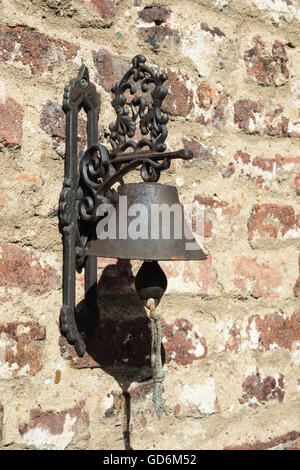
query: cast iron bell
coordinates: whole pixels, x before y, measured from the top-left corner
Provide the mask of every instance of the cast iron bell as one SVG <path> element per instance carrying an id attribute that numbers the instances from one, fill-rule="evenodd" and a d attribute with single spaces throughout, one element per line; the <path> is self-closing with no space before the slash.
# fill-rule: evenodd
<path id="1" fill-rule="evenodd" d="M 137 293 L 145 303 L 150 297 L 158 304 L 167 287 L 167 278 L 157 262 L 159 260 L 205 260 L 206 256 L 195 240 L 186 222 L 182 208 L 179 202 L 177 190 L 174 186 L 146 182 L 144 183 L 132 183 L 119 186 L 118 199 L 114 214 L 109 217 L 114 217 L 115 237 L 111 238 L 91 240 L 87 245 L 87 254 L 93 256 L 120 258 L 145 261 L 138 273 L 135 282 Z M 140 237 L 135 239 L 130 236 L 130 225 L 136 217 L 128 214 L 134 205 L 139 213 Z M 193 242 L 193 250 L 186 249 Z M 103 235 L 105 225 L 99 235 Z M 154 212 L 153 208 L 163 209 Z M 108 225 L 112 220 L 108 217 Z"/>
<path id="2" fill-rule="evenodd" d="M 98 239 L 89 241 L 86 248 L 86 254 L 93 256 L 153 261 L 154 260 L 206 260 L 206 255 L 197 244 L 185 220 L 180 204 L 176 187 L 155 183 L 131 183 L 120 186 L 118 193 L 119 197 L 116 207 L 116 238 Z M 121 217 L 123 212 L 137 204 L 145 209 L 145 215 L 142 211 L 143 219 L 140 223 L 145 225 L 140 231 L 142 238 L 132 239 L 127 229 L 134 220 L 136 216 Z M 152 216 L 155 205 L 161 208 L 164 207 L 166 215 L 170 214 L 170 223 L 168 229 L 164 224 L 165 220 L 160 210 L 158 217 Z M 169 210 L 172 206 L 176 208 L 178 216 Z M 186 248 L 190 243 L 194 243 L 194 249 L 190 250 Z M 121 196 L 126 196 L 123 201 Z M 122 218 L 123 222 L 119 223 Z"/>

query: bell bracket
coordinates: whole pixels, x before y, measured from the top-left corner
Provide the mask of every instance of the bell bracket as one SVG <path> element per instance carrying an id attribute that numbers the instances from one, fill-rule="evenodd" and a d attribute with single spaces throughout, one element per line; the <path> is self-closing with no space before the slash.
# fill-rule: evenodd
<path id="1" fill-rule="evenodd" d="M 111 151 L 98 141 L 98 123 L 100 108 L 100 97 L 94 84 L 90 82 L 88 69 L 85 65 L 81 65 L 77 78 L 70 81 L 64 92 L 63 109 L 66 115 L 66 134 L 65 175 L 59 203 L 59 218 L 60 228 L 63 238 L 63 304 L 60 315 L 60 326 L 69 343 L 73 344 L 79 356 L 83 356 L 86 346 L 83 336 L 78 330 L 75 318 L 75 294 L 76 272 L 85 269 L 85 306 L 88 317 L 88 330 L 94 328 L 98 318 L 97 301 L 97 256 L 86 256 L 85 247 L 90 237 L 94 233 L 98 219 L 97 209 L 101 203 L 112 201 L 115 195 L 112 186 L 132 170 L 140 166 L 141 178 L 146 182 L 158 182 L 162 170 L 169 168 L 172 159 L 178 158 L 187 160 L 192 158 L 192 152 L 183 149 L 176 151 L 166 151 L 166 144 L 168 115 L 161 110 L 162 103 L 168 91 L 163 85 L 167 79 L 167 75 L 154 70 L 145 64 L 146 60 L 144 56 L 138 55 L 133 58 L 131 67 L 111 90 L 114 96 L 112 103 L 116 113 L 116 121 L 109 126 Z M 82 108 L 87 115 L 87 151 L 78 153 L 78 114 Z M 136 134 L 138 117 L 140 133 L 144 136 L 138 141 L 132 139 Z M 138 96 L 137 83 L 144 96 Z"/>

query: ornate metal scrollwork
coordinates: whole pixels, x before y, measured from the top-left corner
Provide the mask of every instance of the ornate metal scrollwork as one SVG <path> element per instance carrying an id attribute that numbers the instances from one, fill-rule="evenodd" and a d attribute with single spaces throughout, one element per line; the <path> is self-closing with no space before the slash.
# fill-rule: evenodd
<path id="1" fill-rule="evenodd" d="M 136 152 L 140 151 L 142 148 L 147 147 L 153 152 L 163 152 L 166 148 L 165 142 L 167 135 L 167 127 L 168 117 L 167 113 L 162 113 L 161 108 L 162 103 L 167 94 L 167 89 L 162 85 L 168 78 L 166 74 L 155 71 L 144 63 L 147 61 L 143 55 L 136 55 L 132 61 L 132 66 L 125 74 L 121 80 L 116 83 L 112 90 L 115 96 L 112 103 L 117 115 L 115 123 L 111 123 L 109 127 L 111 132 L 110 137 L 110 142 L 112 146 L 112 155 L 116 155 L 124 152 L 130 147 Z M 125 92 L 128 89 L 131 95 L 136 94 L 137 88 L 134 82 L 141 81 L 141 90 L 145 93 L 149 91 L 149 85 L 154 83 L 154 88 L 151 92 L 152 102 L 147 103 L 146 98 L 142 96 L 135 96 L 128 104 Z M 144 138 L 139 141 L 131 140 L 125 140 L 127 135 L 129 138 L 134 137 L 136 130 L 136 122 L 139 115 L 140 121 L 140 130 L 143 135 L 150 133 L 150 139 Z M 133 81 L 129 81 L 132 77 Z"/>
<path id="2" fill-rule="evenodd" d="M 112 148 L 110 154 L 102 144 L 94 145 L 85 152 L 80 165 L 81 185 L 85 194 L 79 204 L 79 210 L 81 217 L 85 220 L 97 220 L 96 212 L 97 207 L 114 183 L 136 167 L 141 166 L 141 177 L 146 182 L 158 182 L 161 171 L 170 167 L 170 160 L 174 158 L 191 159 L 191 153 L 184 150 L 173 152 L 165 152 L 166 148 L 165 141 L 168 133 L 166 125 L 168 121 L 168 115 L 161 110 L 162 103 L 168 91 L 163 85 L 167 78 L 165 73 L 156 72 L 145 64 L 146 60 L 144 56 L 138 55 L 132 59 L 132 66 L 116 84 L 112 89 L 114 96 L 112 103 L 117 115 L 115 122 L 110 124 L 110 141 Z M 140 86 L 143 93 L 150 93 L 151 100 L 147 102 L 145 96 L 135 96 L 129 101 L 125 94 L 128 89 L 130 94 L 134 96 L 137 92 L 136 82 L 140 82 Z M 140 132 L 144 135 L 150 134 L 138 141 L 130 139 L 136 135 L 138 117 Z M 148 89 L 150 84 L 154 85 L 153 90 Z"/>
<path id="3" fill-rule="evenodd" d="M 166 125 L 168 121 L 168 114 L 161 111 L 162 103 L 167 94 L 167 89 L 162 85 L 168 78 L 165 73 L 156 72 L 151 68 L 145 64 L 146 60 L 143 55 L 136 55 L 132 61 L 132 66 L 125 74 L 121 80 L 111 89 L 115 96 L 112 101 L 112 105 L 117 113 L 117 117 L 115 123 L 111 123 L 109 127 L 111 132 L 110 137 L 110 141 L 112 148 L 112 158 L 125 152 L 129 148 L 133 149 L 133 153 L 137 153 L 148 147 L 150 153 L 164 152 L 166 149 L 165 141 L 168 133 Z M 168 168 L 170 164 L 168 160 L 164 159 L 163 163 L 159 164 L 151 159 L 149 155 L 147 160 L 142 163 L 141 174 L 144 181 L 158 181 L 160 174 L 160 170 Z M 148 102 L 144 96 L 135 96 L 129 103 L 125 94 L 127 89 L 133 96 L 137 91 L 136 82 L 141 82 L 141 91 L 145 93 L 149 92 L 149 85 L 153 83 L 154 87 L 150 93 L 152 101 Z M 136 130 L 136 124 L 139 116 L 139 125 L 142 135 L 146 135 L 150 133 L 150 138 L 143 138 L 138 141 L 132 140 L 127 140 L 126 136 L 130 138 L 134 137 Z"/>

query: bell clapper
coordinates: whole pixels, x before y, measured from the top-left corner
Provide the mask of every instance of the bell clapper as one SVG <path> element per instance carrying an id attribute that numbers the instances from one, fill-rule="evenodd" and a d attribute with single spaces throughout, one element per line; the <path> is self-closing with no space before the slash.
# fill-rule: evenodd
<path id="1" fill-rule="evenodd" d="M 160 319 L 161 315 L 156 311 L 155 301 L 153 298 L 149 298 L 146 303 L 146 307 L 150 310 L 149 316 L 152 321 L 152 341 L 151 362 L 153 374 L 154 389 L 153 392 L 153 400 L 157 417 L 161 418 L 163 411 L 162 384 L 165 375 L 163 371 L 162 365 L 161 354 L 161 328 Z"/>

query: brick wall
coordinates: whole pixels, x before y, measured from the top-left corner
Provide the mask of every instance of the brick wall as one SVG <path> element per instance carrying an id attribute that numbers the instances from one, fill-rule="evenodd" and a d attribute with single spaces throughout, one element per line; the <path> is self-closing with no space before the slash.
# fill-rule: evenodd
<path id="1" fill-rule="evenodd" d="M 300 42 L 299 38 L 300 0 L 182 0 L 152 2 L 147 0 L 1 0 L 0 9 L 0 331 L 0 449 L 50 448 L 122 449 L 131 445 L 133 449 L 297 449 L 300 441 L 299 409 L 300 401 L 300 276 L 299 272 L 300 180 Z M 149 364 L 149 322 L 134 293 L 133 280 L 138 264 L 99 259 L 99 307 L 102 319 L 95 340 L 81 360 L 59 335 L 58 319 L 61 302 L 62 245 L 57 225 L 57 206 L 63 178 L 64 142 L 64 117 L 61 107 L 63 87 L 76 74 L 83 59 L 102 99 L 100 138 L 106 143 L 109 123 L 113 120 L 110 88 L 129 66 L 132 56 L 143 53 L 150 64 L 168 72 L 170 93 L 164 107 L 170 116 L 168 146 L 172 150 L 184 147 L 194 150 L 193 163 L 177 161 L 160 181 L 177 185 L 181 200 L 189 204 L 196 200 L 205 205 L 205 262 L 161 263 L 169 279 L 169 288 L 161 304 L 166 379 L 164 383 L 165 415 L 159 421 L 153 413 Z M 82 298 L 83 278 L 78 274 L 78 300 Z M 84 144 L 84 114 L 79 122 Z M 130 424 L 126 417 L 130 402 Z"/>

